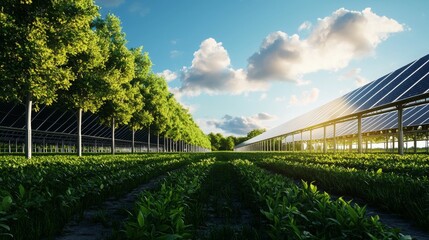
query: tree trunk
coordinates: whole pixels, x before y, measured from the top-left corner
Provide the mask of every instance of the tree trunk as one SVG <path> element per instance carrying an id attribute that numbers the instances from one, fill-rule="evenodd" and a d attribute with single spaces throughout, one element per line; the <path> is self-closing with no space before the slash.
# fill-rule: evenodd
<path id="1" fill-rule="evenodd" d="M 80 158 L 82 155 L 82 131 L 81 133 L 82 127 L 82 108 L 79 108 L 77 114 L 77 125 L 78 123 L 77 130 L 78 130 L 77 137 L 77 153 Z"/>
<path id="2" fill-rule="evenodd" d="M 113 116 L 112 118 L 112 139 L 111 150 L 111 154 L 114 155 L 115 153 L 115 120 Z"/>
<path id="3" fill-rule="evenodd" d="M 159 136 L 159 132 L 157 135 L 157 152 L 161 151 L 160 150 Z"/>
<path id="4" fill-rule="evenodd" d="M 148 147 L 147 152 L 150 152 L 150 127 L 148 127 Z"/>
<path id="5" fill-rule="evenodd" d="M 133 127 L 132 130 L 132 153 L 135 153 L 135 131 Z"/>
<path id="6" fill-rule="evenodd" d="M 25 155 L 27 159 L 31 159 L 32 155 L 32 129 L 31 125 L 32 115 L 31 117 L 32 111 L 32 96 L 30 92 L 27 97 L 26 110 L 26 128 L 25 143 L 26 141 L 25 148 Z"/>

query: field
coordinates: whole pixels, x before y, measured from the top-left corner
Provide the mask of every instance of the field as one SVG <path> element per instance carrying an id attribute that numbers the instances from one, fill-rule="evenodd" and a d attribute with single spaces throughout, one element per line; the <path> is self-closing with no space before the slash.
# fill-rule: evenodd
<path id="1" fill-rule="evenodd" d="M 20 156 L 0 156 L 0 239 L 413 239 L 429 239 L 429 155 L 352 154 L 264 153 L 213 152 L 209 153 L 96 155 L 81 157 L 66 155 L 40 155 L 28 160 Z M 401 225 L 393 224 L 396 222 L 407 223 Z"/>

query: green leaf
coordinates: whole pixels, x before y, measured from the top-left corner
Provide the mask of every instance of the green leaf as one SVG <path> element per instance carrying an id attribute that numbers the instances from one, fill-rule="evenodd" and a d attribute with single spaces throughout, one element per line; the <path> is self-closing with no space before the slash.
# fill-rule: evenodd
<path id="1" fill-rule="evenodd" d="M 25 194 L 25 189 L 21 183 L 19 186 L 19 190 L 20 198 L 23 198 Z"/>
<path id="2" fill-rule="evenodd" d="M 380 168 L 375 172 L 378 174 L 382 174 L 382 168 Z"/>
<path id="3" fill-rule="evenodd" d="M 140 210 L 137 217 L 137 220 L 140 227 L 143 227 L 145 223 L 144 216 L 142 212 Z"/>
<path id="4" fill-rule="evenodd" d="M 7 211 L 10 207 L 13 201 L 11 196 L 7 196 L 3 198 L 1 207 L 0 211 Z"/>

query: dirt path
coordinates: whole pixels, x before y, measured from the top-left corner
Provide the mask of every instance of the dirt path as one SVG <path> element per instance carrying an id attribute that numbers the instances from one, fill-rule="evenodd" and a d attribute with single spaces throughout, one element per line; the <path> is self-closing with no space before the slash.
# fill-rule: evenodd
<path id="1" fill-rule="evenodd" d="M 139 186 L 121 198 L 117 198 L 111 197 L 101 204 L 90 208 L 84 211 L 82 218 L 78 217 L 78 216 L 65 226 L 61 234 L 54 239 L 59 240 L 77 240 L 75 239 L 84 240 L 105 239 L 111 237 L 114 230 L 120 229 L 122 223 L 129 215 L 127 211 L 131 211 L 139 195 L 142 191 L 155 188 L 158 184 L 167 175 L 161 175 Z"/>

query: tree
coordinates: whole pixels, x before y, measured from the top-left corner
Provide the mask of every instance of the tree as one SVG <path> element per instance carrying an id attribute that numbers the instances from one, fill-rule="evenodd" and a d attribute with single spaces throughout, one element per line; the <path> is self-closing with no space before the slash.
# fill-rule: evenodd
<path id="1" fill-rule="evenodd" d="M 229 151 L 233 150 L 233 149 L 235 145 L 235 140 L 234 142 L 235 137 L 231 136 L 228 136 L 228 137 L 222 139 L 221 142 L 221 150 L 224 150 Z"/>
<path id="2" fill-rule="evenodd" d="M 142 47 L 139 48 L 133 49 L 132 48 L 132 52 L 134 56 L 135 66 L 135 76 L 131 82 L 132 85 L 138 88 L 143 100 L 140 108 L 136 109 L 132 116 L 130 120 L 130 127 L 132 131 L 132 151 L 134 154 L 135 148 L 134 140 L 135 132 L 150 124 L 154 120 L 151 114 L 146 108 L 145 102 L 146 100 L 146 94 L 148 91 L 148 87 L 144 84 L 149 74 L 150 69 L 152 64 L 147 53 L 142 53 Z"/>
<path id="3" fill-rule="evenodd" d="M 104 102 L 103 99 L 106 99 L 109 95 L 109 91 L 107 91 L 109 83 L 108 81 L 110 72 L 105 70 L 105 65 L 109 51 L 109 42 L 108 40 L 97 35 L 96 31 L 90 30 L 89 33 L 91 39 L 88 43 L 86 50 L 74 56 L 69 57 L 67 66 L 71 68 L 74 74 L 74 79 L 68 90 L 61 90 L 59 95 L 61 104 L 65 104 L 70 108 L 76 110 L 77 114 L 77 123 L 78 127 L 77 140 L 77 152 L 78 156 L 82 156 L 82 137 L 81 133 L 82 125 L 82 116 L 83 112 L 88 112 L 95 113 L 101 107 Z"/>
<path id="4" fill-rule="evenodd" d="M 253 129 L 255 130 L 251 130 L 247 135 L 247 139 L 246 140 L 250 139 L 259 135 L 265 132 L 267 130 L 263 129 Z"/>
<path id="5" fill-rule="evenodd" d="M 106 70 L 108 74 L 106 78 L 108 95 L 98 112 L 102 123 L 112 128 L 112 142 L 111 151 L 113 155 L 115 151 L 115 128 L 121 124 L 127 124 L 130 120 L 135 110 L 142 108 L 142 97 L 140 93 L 139 88 L 131 84 L 131 81 L 134 77 L 134 57 L 132 53 L 125 45 L 126 44 L 125 35 L 122 31 L 120 24 L 120 20 L 112 14 L 108 14 L 106 19 L 97 18 L 95 24 L 96 30 L 100 37 L 109 41 L 109 49 L 105 66 Z"/>
<path id="6" fill-rule="evenodd" d="M 221 139 L 224 137 L 219 133 L 217 134 L 211 133 L 209 135 L 208 133 L 209 140 L 210 138 L 211 146 L 212 151 L 215 151 L 220 150 L 221 144 Z"/>
<path id="7" fill-rule="evenodd" d="M 26 105 L 26 145 L 25 152 L 27 158 L 31 158 L 31 116 L 33 105 L 36 111 L 41 104 L 51 105 L 57 98 L 58 90 L 68 88 L 74 78 L 73 71 L 66 67 L 68 56 L 72 56 L 86 50 L 89 41 L 88 32 L 90 22 L 99 12 L 92 0 L 60 1 L 40 1 L 34 2 L 30 0 L 22 1 L 5 0 L 0 2 L 0 77 L 1 100 L 23 103 Z"/>
<path id="8" fill-rule="evenodd" d="M 157 135 L 157 140 L 158 144 L 157 148 L 159 152 L 159 134 L 164 132 L 167 128 L 168 110 L 168 102 L 171 96 L 168 90 L 167 84 L 165 80 L 161 77 L 155 74 L 151 73 L 143 82 L 145 89 L 143 93 L 144 98 L 145 110 L 150 113 L 152 121 L 147 122 L 148 132 L 148 144 L 150 144 L 150 135 L 152 129 Z M 149 152 L 149 146 L 148 149 Z"/>

